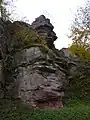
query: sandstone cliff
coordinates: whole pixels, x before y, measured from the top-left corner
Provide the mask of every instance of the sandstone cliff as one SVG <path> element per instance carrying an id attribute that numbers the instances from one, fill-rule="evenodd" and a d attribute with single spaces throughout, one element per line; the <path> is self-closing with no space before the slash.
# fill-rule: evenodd
<path id="1" fill-rule="evenodd" d="M 63 107 L 62 99 L 64 95 L 65 91 L 67 91 L 70 86 L 69 84 L 73 78 L 73 76 L 77 75 L 77 70 L 80 74 L 80 68 L 77 66 L 82 64 L 79 61 L 76 56 L 72 56 L 70 52 L 65 52 L 65 50 L 61 50 L 61 51 L 57 50 L 54 45 L 54 41 L 58 38 L 53 30 L 54 28 L 49 19 L 48 19 L 43 15 L 42 15 L 39 17 L 30 25 L 26 23 L 20 21 L 16 21 L 12 23 L 9 21 L 4 21 L 0 18 L 0 87 L 1 97 L 4 97 L 14 99 L 19 99 L 24 102 L 29 104 L 30 106 L 44 108 L 56 108 Z M 82 68 L 81 74 L 82 72 L 85 76 L 86 75 L 85 70 L 83 73 L 83 69 L 88 70 L 88 75 L 90 71 L 90 67 L 87 68 L 82 66 L 81 70 Z M 89 89 L 88 88 L 87 94 L 88 96 L 89 90 Z"/>

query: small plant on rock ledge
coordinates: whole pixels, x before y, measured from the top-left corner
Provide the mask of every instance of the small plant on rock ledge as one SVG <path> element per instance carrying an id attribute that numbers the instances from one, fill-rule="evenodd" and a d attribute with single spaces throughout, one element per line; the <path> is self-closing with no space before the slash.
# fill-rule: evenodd
<path id="1" fill-rule="evenodd" d="M 10 44 L 12 49 L 18 50 L 22 49 L 27 48 L 33 45 L 38 45 L 47 46 L 47 42 L 42 38 L 44 37 L 39 36 L 37 32 L 31 28 L 23 27 L 25 26 L 19 26 L 18 29 L 15 30 L 13 35 L 11 35 L 11 39 Z"/>

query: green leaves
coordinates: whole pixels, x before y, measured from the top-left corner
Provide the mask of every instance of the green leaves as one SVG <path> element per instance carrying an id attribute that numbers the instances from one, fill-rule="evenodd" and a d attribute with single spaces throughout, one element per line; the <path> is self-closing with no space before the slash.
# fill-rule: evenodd
<path id="1" fill-rule="evenodd" d="M 71 33 L 70 37 L 72 40 L 74 45 L 75 43 L 76 46 L 83 47 L 88 47 L 90 43 L 90 1 L 87 1 L 84 7 L 79 7 L 76 14 L 75 13 L 75 17 L 73 23 L 71 27 Z"/>
<path id="2" fill-rule="evenodd" d="M 90 62 L 90 51 L 88 51 L 86 50 L 87 46 L 81 46 L 77 44 L 77 45 L 73 43 L 69 48 L 72 52 L 73 53 L 77 55 L 79 57 L 80 57 L 81 60 L 86 62 Z"/>
<path id="3" fill-rule="evenodd" d="M 10 9 L 11 5 L 11 2 L 12 4 L 13 0 L 10 1 L 6 0 L 0 0 L 0 12 L 1 16 L 0 16 L 4 21 L 11 20 L 10 15 L 11 17 L 11 13 L 13 10 L 11 10 L 11 12 L 7 9 L 7 7 L 8 5 Z M 14 9 L 14 6 L 13 7 Z"/>
<path id="4" fill-rule="evenodd" d="M 60 109 L 50 110 L 51 109 L 46 110 L 40 109 L 30 109 L 29 106 L 25 107 L 26 106 L 20 103 L 21 102 L 16 103 L 12 103 L 12 101 L 9 101 L 5 102 L 5 100 L 0 101 L 0 105 L 2 106 L 0 110 L 0 120 L 90 120 L 90 104 L 89 102 L 77 99 L 73 99 L 71 100 L 67 100 L 66 103 L 65 107 Z"/>

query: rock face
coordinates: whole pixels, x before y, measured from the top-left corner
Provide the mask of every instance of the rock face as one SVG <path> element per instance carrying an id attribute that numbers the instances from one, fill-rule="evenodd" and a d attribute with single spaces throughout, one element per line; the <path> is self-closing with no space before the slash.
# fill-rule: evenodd
<path id="1" fill-rule="evenodd" d="M 76 92 L 80 91 L 80 92 L 79 96 L 82 92 L 89 96 L 90 87 L 89 84 L 90 84 L 89 80 L 87 76 L 90 76 L 90 65 L 82 64 L 78 58 L 74 55 L 67 49 L 57 50 L 54 46 L 54 42 L 57 38 L 55 33 L 53 31 L 53 25 L 49 22 L 51 21 L 44 16 L 42 14 L 40 17 L 36 18 L 36 20 L 30 25 L 26 23 L 18 21 L 16 21 L 12 23 L 8 21 L 7 22 L 3 21 L 0 22 L 0 97 L 3 96 L 7 98 L 7 97 L 15 99 L 19 99 L 24 102 L 28 104 L 29 106 L 43 108 L 56 108 L 63 107 L 62 99 L 63 99 L 65 91 L 66 91 L 68 87 L 70 87 L 69 91 L 74 91 L 79 90 Z M 82 86 L 82 77 L 83 79 L 84 77 L 83 82 L 85 82 L 83 89 Z M 76 82 L 79 78 L 81 82 Z M 69 85 L 67 84 L 70 83 Z M 79 85 L 76 84 L 78 83 Z"/>
<path id="2" fill-rule="evenodd" d="M 32 24 L 31 27 L 37 31 L 40 36 L 43 36 L 44 39 L 47 40 L 49 48 L 55 47 L 54 46 L 54 42 L 57 38 L 57 37 L 54 31 L 53 32 L 54 27 L 50 22 L 49 18 L 48 20 L 44 15 L 42 15 L 37 18 L 35 20 Z"/>
<path id="3" fill-rule="evenodd" d="M 22 50 L 19 50 L 21 51 L 15 53 L 13 57 L 14 57 L 15 63 L 15 69 L 14 67 L 12 73 L 9 77 L 9 78 L 13 78 L 14 81 L 12 85 L 11 84 L 9 85 L 7 90 L 10 95 L 15 98 L 19 98 L 26 103 L 28 103 L 30 106 L 42 108 L 56 108 L 63 107 L 62 98 L 64 95 L 64 90 L 66 89 L 67 83 L 66 75 L 63 71 L 63 70 L 59 65 L 54 63 L 55 59 L 55 55 L 54 57 L 53 54 L 51 50 L 48 50 L 48 53 L 43 53 L 42 50 L 41 51 L 39 47 L 30 47 L 30 48 Z M 17 74 L 14 72 L 17 71 Z M 15 76 L 15 78 L 12 77 Z M 12 89 L 12 93 L 11 91 Z"/>
<path id="4" fill-rule="evenodd" d="M 69 59 L 75 59 L 73 60 L 78 59 L 79 59 L 76 55 L 71 52 L 68 48 L 63 48 L 59 51 L 62 57 L 65 57 Z"/>
<path id="5" fill-rule="evenodd" d="M 64 48 L 59 51 L 59 54 L 60 52 L 59 57 L 62 58 L 63 62 L 63 66 L 65 62 L 65 64 L 66 68 L 64 67 L 66 70 L 67 68 L 68 73 L 68 77 L 69 83 L 68 89 L 65 94 L 66 96 L 70 96 L 71 98 L 72 94 L 74 96 L 80 97 L 78 98 L 90 99 L 90 62 L 87 62 L 87 63 L 83 61 L 81 61 L 79 57 L 75 55 L 67 48 Z"/>
<path id="6" fill-rule="evenodd" d="M 5 81 L 4 85 L 5 89 L 4 92 L 4 96 L 7 97 L 15 99 L 19 99 L 24 102 L 33 107 L 46 108 L 56 108 L 63 107 L 62 99 L 64 95 L 64 91 L 66 90 L 68 82 L 67 80 L 67 76 L 66 72 L 58 63 L 59 58 L 57 56 L 48 46 L 45 41 L 46 40 L 47 40 L 49 44 L 49 39 L 53 45 L 54 40 L 55 42 L 56 37 L 55 33 L 53 31 L 53 27 L 50 23 L 50 20 L 45 18 L 44 16 L 39 16 L 41 17 L 37 18 L 35 22 L 33 22 L 32 26 L 35 30 L 34 30 L 27 24 L 23 22 L 17 21 L 13 23 L 11 23 L 7 26 L 6 24 L 6 31 L 8 27 L 8 35 L 10 36 L 8 40 L 7 38 L 5 44 L 2 40 L 3 46 L 6 45 L 7 50 L 5 49 L 8 52 L 3 52 L 3 48 L 1 45 L 1 50 L 3 54 L 2 58 L 3 66 L 4 81 Z M 39 34 L 39 35 L 35 32 L 36 29 Z M 46 31 L 48 35 L 43 34 L 45 33 Z M 40 35 L 44 37 L 43 38 L 39 36 Z"/>
<path id="7" fill-rule="evenodd" d="M 60 68 L 57 64 L 53 63 L 53 61 L 49 54 L 42 53 L 39 47 L 32 47 L 28 49 L 26 49 L 15 54 L 15 59 L 18 69 L 19 73 L 18 71 L 17 81 L 19 81 L 19 87 L 18 94 L 19 92 L 18 97 L 25 102 L 26 102 L 35 107 L 46 108 L 56 108 L 63 107 L 62 100 L 63 95 L 64 97 L 64 91 L 66 87 L 67 83 L 66 76 L 65 74 Z M 25 65 L 23 67 L 23 64 L 27 64 Z M 52 54 L 51 52 L 50 54 Z M 18 56 L 19 54 L 19 58 Z"/>

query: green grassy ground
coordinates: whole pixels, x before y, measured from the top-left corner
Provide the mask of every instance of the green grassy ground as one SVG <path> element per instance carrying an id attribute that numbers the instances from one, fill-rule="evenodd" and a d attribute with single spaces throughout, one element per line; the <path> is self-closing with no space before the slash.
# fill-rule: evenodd
<path id="1" fill-rule="evenodd" d="M 71 99 L 64 101 L 64 108 L 60 109 L 52 110 L 34 109 L 31 109 L 26 106 L 21 104 L 22 103 L 17 102 L 13 102 L 6 100 L 1 100 L 0 103 L 0 120 L 90 120 L 90 102 L 85 100 L 84 102 L 84 100 L 74 99 L 69 100 Z"/>

